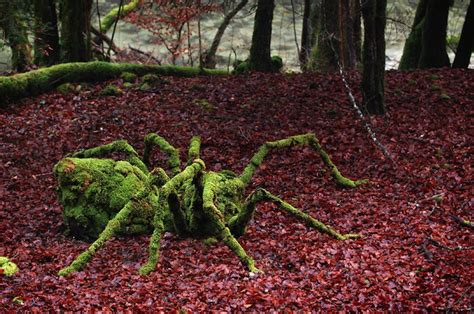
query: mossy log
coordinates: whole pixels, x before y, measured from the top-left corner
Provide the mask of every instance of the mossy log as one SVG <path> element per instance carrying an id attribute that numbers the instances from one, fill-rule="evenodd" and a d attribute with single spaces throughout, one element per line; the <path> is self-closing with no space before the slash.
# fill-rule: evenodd
<path id="1" fill-rule="evenodd" d="M 81 82 L 102 81 L 119 77 L 124 72 L 134 73 L 138 75 L 143 75 L 149 73 L 160 75 L 185 76 L 185 77 L 194 76 L 202 74 L 225 74 L 225 72 L 216 70 L 205 70 L 203 71 L 198 68 L 175 66 L 142 65 L 138 64 L 120 63 L 112 63 L 97 61 L 91 62 L 66 63 L 12 76 L 0 77 L 0 107 L 4 106 L 8 101 L 39 94 L 51 90 L 64 83 Z"/>
<path id="2" fill-rule="evenodd" d="M 265 190 L 259 189 L 246 198 L 244 192 L 256 170 L 263 163 L 265 156 L 273 150 L 297 146 L 309 146 L 319 154 L 339 185 L 347 187 L 355 187 L 368 181 L 365 180 L 354 181 L 343 176 L 319 143 L 314 134 L 299 135 L 276 141 L 268 142 L 261 146 L 241 175 L 225 170 L 220 172 L 206 171 L 205 162 L 199 159 L 201 143 L 199 137 L 193 137 L 189 146 L 187 166 L 182 170 L 178 150 L 157 134 L 151 134 L 145 137 L 145 149 L 143 158 L 139 158 L 136 150 L 125 141 L 119 141 L 75 153 L 59 162 L 53 170 L 59 182 L 58 194 L 60 202 L 64 208 L 63 212 L 65 223 L 71 233 L 79 237 L 96 240 L 67 267 L 60 271 L 59 275 L 65 276 L 84 267 L 98 249 L 105 244 L 108 239 L 118 234 L 152 233 L 149 246 L 149 257 L 147 263 L 140 268 L 140 274 L 147 274 L 154 270 L 158 261 L 161 239 L 164 232 L 171 232 L 183 237 L 204 238 L 215 237 L 228 246 L 251 272 L 258 272 L 254 261 L 236 239 L 243 234 L 254 213 L 257 203 L 261 201 L 270 201 L 275 203 L 279 208 L 312 227 L 339 240 L 361 237 L 356 234 L 342 234 Z M 167 154 L 171 177 L 160 167 L 149 172 L 149 161 L 153 148 L 157 148 Z M 120 152 L 126 159 L 118 161 L 102 158 L 113 152 Z"/>

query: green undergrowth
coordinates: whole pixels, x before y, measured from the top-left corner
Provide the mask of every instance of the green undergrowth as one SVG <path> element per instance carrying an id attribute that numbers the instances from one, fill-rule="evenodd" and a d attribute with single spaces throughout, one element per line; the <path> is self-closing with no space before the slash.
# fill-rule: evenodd
<path id="1" fill-rule="evenodd" d="M 103 81 L 120 77 L 124 72 L 142 76 L 150 73 L 155 75 L 164 76 L 171 76 L 190 77 L 200 75 L 222 75 L 227 73 L 225 71 L 217 70 L 200 70 L 199 68 L 191 67 L 164 65 L 146 65 L 123 63 L 111 63 L 99 61 L 61 64 L 11 76 L 6 76 L 0 77 L 0 107 L 4 106 L 9 102 L 13 100 L 36 95 L 52 90 L 64 83 L 87 82 L 96 82 Z"/>

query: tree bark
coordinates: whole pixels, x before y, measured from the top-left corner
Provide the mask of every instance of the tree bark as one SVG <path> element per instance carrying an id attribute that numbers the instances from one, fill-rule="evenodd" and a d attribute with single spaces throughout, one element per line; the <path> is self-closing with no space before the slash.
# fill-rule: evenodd
<path id="1" fill-rule="evenodd" d="M 93 1 L 91 0 L 62 0 L 60 4 L 61 20 L 62 29 L 61 32 L 61 46 L 63 54 L 62 58 L 62 62 L 90 61 L 91 57 L 91 35 L 90 31 L 91 23 L 91 12 Z"/>
<path id="2" fill-rule="evenodd" d="M 234 17 L 248 2 L 248 0 L 241 0 L 234 9 L 229 12 L 224 18 L 217 31 L 210 47 L 204 54 L 203 63 L 203 67 L 213 69 L 216 67 L 216 54 L 221 40 L 226 29 Z"/>
<path id="3" fill-rule="evenodd" d="M 361 86 L 364 102 L 364 106 L 367 112 L 371 114 L 384 114 L 385 110 L 384 103 L 384 90 L 385 44 L 384 34 L 385 28 L 385 20 L 386 0 L 367 0 L 362 7 L 362 11 L 364 23 L 363 67 L 362 80 Z"/>
<path id="4" fill-rule="evenodd" d="M 455 58 L 453 64 L 453 68 L 468 68 L 470 61 L 471 55 L 473 51 L 474 47 L 474 8 L 473 1 L 471 0 L 468 8 L 463 26 L 459 43 L 457 49 Z"/>
<path id="5" fill-rule="evenodd" d="M 423 28 L 426 12 L 427 5 L 429 0 L 420 0 L 418 4 L 416 12 L 414 21 L 409 35 L 405 42 L 404 48 L 401 60 L 399 66 L 399 70 L 406 70 L 410 69 L 417 68 L 419 61 L 422 48 L 422 36 Z"/>
<path id="6" fill-rule="evenodd" d="M 301 48 L 299 56 L 300 66 L 301 70 L 305 71 L 307 66 L 308 61 L 311 48 L 310 30 L 310 26 L 311 0 L 304 0 L 304 4 L 303 21 L 301 39 Z"/>
<path id="7" fill-rule="evenodd" d="M 6 1 L 0 1 L 0 26 L 3 30 L 7 41 L 12 53 L 12 67 L 18 72 L 23 72 L 27 70 L 32 61 L 31 52 L 31 45 L 28 39 L 27 26 L 25 22 L 25 17 L 20 12 L 18 0 Z"/>
<path id="8" fill-rule="evenodd" d="M 56 9 L 56 5 L 54 0 L 34 0 L 35 20 L 35 29 L 34 52 L 34 63 L 43 66 L 43 65 L 50 66 L 59 62 L 60 54 L 59 38 L 58 29 Z"/>
<path id="9" fill-rule="evenodd" d="M 272 72 L 273 70 L 271 58 L 271 41 L 272 27 L 273 13 L 275 5 L 274 0 L 258 0 L 257 8 L 255 18 L 252 40 L 252 44 L 250 50 L 250 56 L 249 60 L 250 68 L 257 71 L 266 72 Z"/>
<path id="10" fill-rule="evenodd" d="M 418 63 L 418 68 L 436 68 L 450 66 L 449 58 L 446 49 L 446 44 L 447 28 L 449 9 L 453 1 L 445 0 L 428 0 L 426 11 L 425 19 L 423 23 L 422 38 L 422 44 L 419 62 Z"/>
<path id="11" fill-rule="evenodd" d="M 322 0 L 321 5 L 321 19 L 320 30 L 316 46 L 313 50 L 312 63 L 312 69 L 324 72 L 333 72 L 338 70 L 338 58 L 341 58 L 339 49 L 341 40 L 340 37 L 340 32 L 338 20 L 339 14 L 339 1 L 331 0 Z M 339 56 L 335 55 L 334 51 L 339 54 Z"/>
<path id="12" fill-rule="evenodd" d="M 311 64 L 312 69 L 324 72 L 331 72 L 339 70 L 338 61 L 343 68 L 350 69 L 355 68 L 356 62 L 356 37 L 354 37 L 355 32 L 354 13 L 353 4 L 354 0 L 321 0 L 320 27 L 319 31 L 316 45 L 313 49 Z M 360 25 L 358 30 L 360 32 Z"/>
<path id="13" fill-rule="evenodd" d="M 356 62 L 356 65 L 362 63 L 362 38 L 361 19 L 361 15 L 360 0 L 351 0 L 351 8 L 353 19 L 352 18 L 353 26 L 352 25 L 353 32 L 353 36 L 354 50 Z"/>

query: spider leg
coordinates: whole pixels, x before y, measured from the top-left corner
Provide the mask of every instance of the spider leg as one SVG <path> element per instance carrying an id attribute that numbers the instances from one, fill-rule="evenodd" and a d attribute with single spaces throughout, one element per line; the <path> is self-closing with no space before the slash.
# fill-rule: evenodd
<path id="1" fill-rule="evenodd" d="M 68 266 L 60 270 L 58 273 L 59 276 L 66 276 L 74 272 L 79 270 L 85 266 L 90 259 L 91 259 L 98 249 L 104 245 L 106 241 L 115 236 L 122 226 L 123 222 L 127 221 L 130 214 L 139 206 L 139 201 L 136 199 L 130 201 L 109 221 L 104 229 L 96 240 Z"/>
<path id="2" fill-rule="evenodd" d="M 261 272 L 255 265 L 254 259 L 247 254 L 244 249 L 231 232 L 229 228 L 225 224 L 224 218 L 222 214 L 218 209 L 214 203 L 215 193 L 218 187 L 210 180 L 204 180 L 203 197 L 203 209 L 207 216 L 211 218 L 214 224 L 217 229 L 216 234 L 238 257 L 243 264 L 247 267 L 250 272 L 254 273 Z"/>
<path id="3" fill-rule="evenodd" d="M 195 136 L 191 139 L 188 151 L 188 159 L 187 163 L 188 165 L 192 163 L 193 161 L 194 160 L 200 158 L 200 154 L 201 142 L 200 137 Z"/>
<path id="4" fill-rule="evenodd" d="M 149 255 L 147 263 L 142 266 L 139 271 L 141 275 L 146 275 L 154 270 L 158 261 L 161 238 L 162 234 L 164 231 L 163 219 L 167 209 L 171 210 L 169 202 L 170 196 L 186 181 L 192 179 L 205 169 L 205 165 L 203 161 L 197 158 L 192 164 L 177 174 L 163 185 L 159 190 L 159 198 L 158 203 L 156 206 L 155 216 L 153 222 L 154 230 L 150 240 L 149 249 L 148 248 Z"/>
<path id="5" fill-rule="evenodd" d="M 309 226 L 340 240 L 344 240 L 352 238 L 360 238 L 362 235 L 354 234 L 342 234 L 316 219 L 296 208 L 264 189 L 259 188 L 246 199 L 246 203 L 241 213 L 233 217 L 229 222 L 230 229 L 234 235 L 239 236 L 243 234 L 247 225 L 252 217 L 255 210 L 256 203 L 262 201 L 271 201 L 278 205 L 279 208 L 291 214 L 300 220 L 306 222 Z"/>
<path id="6" fill-rule="evenodd" d="M 127 161 L 131 164 L 137 167 L 145 173 L 148 173 L 148 169 L 140 158 L 135 150 L 127 141 L 123 140 L 119 140 L 111 143 L 88 149 L 84 150 L 75 153 L 70 157 L 85 158 L 95 158 L 104 156 L 110 153 L 117 152 L 121 152 L 127 155 Z"/>
<path id="7" fill-rule="evenodd" d="M 341 174 L 336 166 L 332 161 L 329 155 L 324 151 L 319 142 L 313 133 L 308 133 L 308 134 L 292 136 L 281 140 L 271 142 L 267 142 L 260 147 L 258 151 L 253 157 L 240 176 L 240 178 L 245 185 L 249 184 L 252 177 L 257 168 L 262 164 L 266 155 L 274 149 L 290 147 L 296 145 L 309 146 L 321 155 L 321 157 L 326 165 L 331 170 L 331 174 L 338 184 L 347 187 L 356 187 L 369 181 L 363 180 L 354 181 L 345 177 Z"/>
<path id="8" fill-rule="evenodd" d="M 180 167 L 180 163 L 179 150 L 174 147 L 170 144 L 163 138 L 154 133 L 149 133 L 145 138 L 145 147 L 143 157 L 143 162 L 148 166 L 150 166 L 150 158 L 151 152 L 154 146 L 156 146 L 161 150 L 168 155 L 169 159 L 168 160 L 168 165 L 171 170 L 173 175 L 177 174 L 181 171 Z"/>
<path id="9" fill-rule="evenodd" d="M 93 256 L 98 249 L 104 245 L 106 241 L 115 236 L 127 221 L 132 213 L 140 210 L 145 206 L 153 206 L 156 212 L 158 209 L 155 204 L 147 199 L 150 193 L 157 192 L 157 186 L 161 186 L 166 183 L 169 179 L 164 170 L 160 168 L 155 169 L 149 174 L 145 183 L 145 187 L 134 196 L 108 223 L 97 239 L 67 267 L 59 271 L 58 275 L 62 276 L 66 276 L 75 271 L 79 270 L 84 267 Z"/>

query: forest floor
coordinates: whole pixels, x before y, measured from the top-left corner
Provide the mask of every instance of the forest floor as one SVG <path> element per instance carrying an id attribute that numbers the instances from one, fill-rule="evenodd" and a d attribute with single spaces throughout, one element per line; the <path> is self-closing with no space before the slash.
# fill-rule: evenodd
<path id="1" fill-rule="evenodd" d="M 384 158 L 371 141 L 350 104 L 339 75 L 266 75 L 184 78 L 169 78 L 148 92 L 130 89 L 119 97 L 101 97 L 97 94 L 107 83 L 87 86 L 78 94 L 64 95 L 54 92 L 23 100 L 0 112 L 0 255 L 9 256 L 21 269 L 16 276 L 0 278 L 0 311 L 101 309 L 105 311 L 132 310 L 223 310 L 227 311 L 300 310 L 350 310 L 433 311 L 474 309 L 474 250 L 447 250 L 473 245 L 473 230 L 455 221 L 452 215 L 473 221 L 473 157 L 474 72 L 470 70 L 432 70 L 411 72 L 387 72 L 386 99 L 388 115 L 371 119 L 376 132 L 395 160 L 395 165 Z M 68 153 L 125 138 L 142 153 L 144 136 L 152 131 L 158 133 L 184 152 L 192 135 L 200 135 L 203 141 L 202 156 L 209 169 L 241 171 L 258 147 L 266 141 L 308 132 L 315 133 L 343 174 L 352 178 L 369 178 L 371 183 L 355 189 L 342 189 L 336 186 L 319 157 L 309 149 L 293 148 L 272 154 L 257 173 L 248 192 L 263 187 L 342 232 L 360 233 L 365 236 L 359 240 L 339 241 L 306 227 L 268 202 L 260 204 L 253 221 L 240 241 L 264 273 L 252 277 L 225 245 L 207 246 L 199 241 L 167 234 L 162 242 L 161 257 L 156 271 L 146 277 L 138 276 L 138 268 L 147 258 L 148 236 L 120 237 L 110 241 L 83 270 L 63 279 L 56 273 L 87 247 L 87 243 L 65 235 L 60 206 L 55 193 L 56 183 L 51 171 L 54 164 Z M 350 75 L 350 86 L 358 87 L 359 77 L 354 73 Z M 155 160 L 157 166 L 164 157 L 157 154 Z"/>

